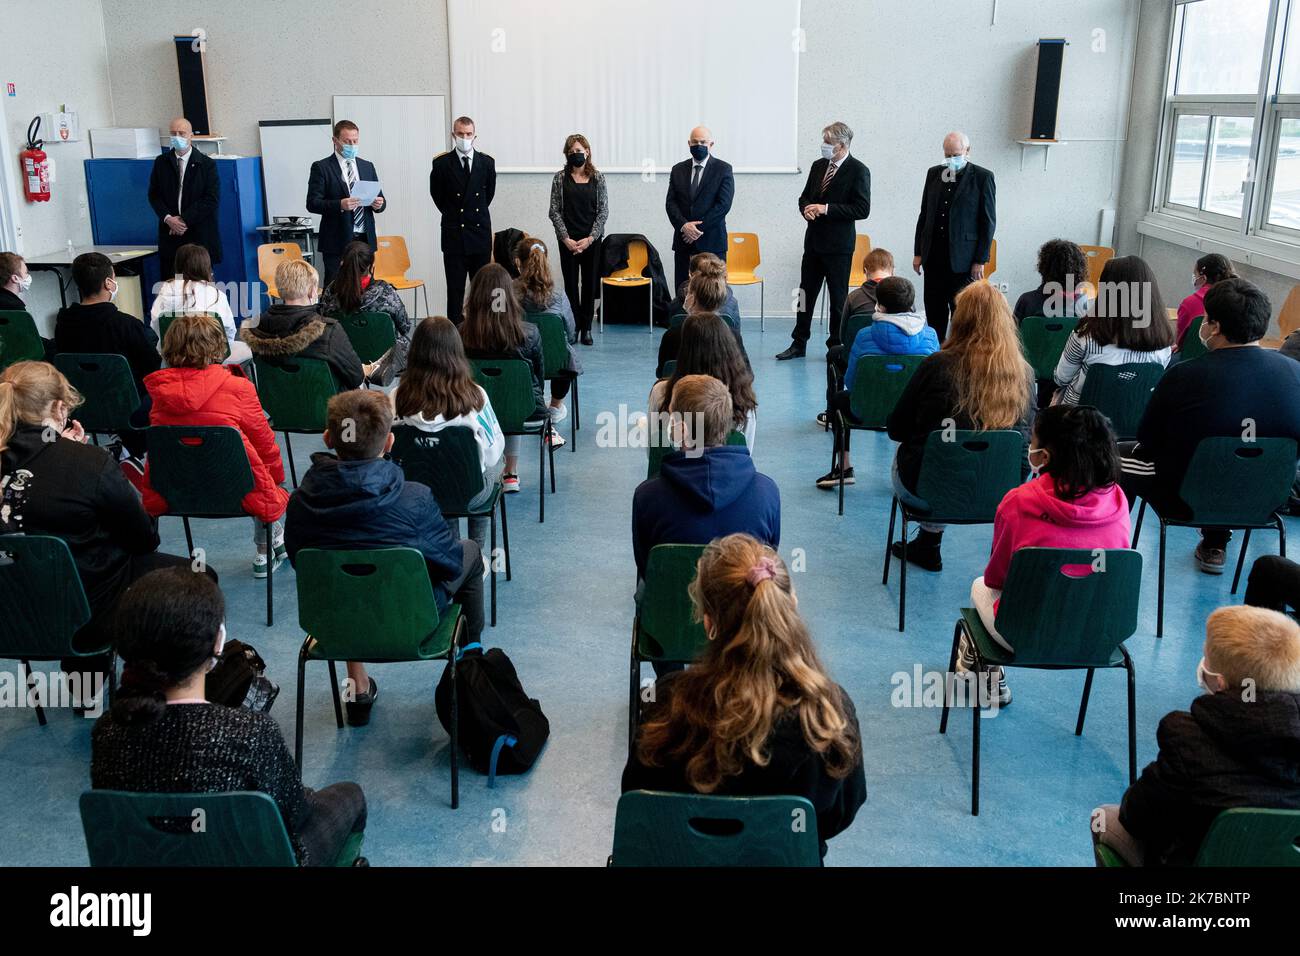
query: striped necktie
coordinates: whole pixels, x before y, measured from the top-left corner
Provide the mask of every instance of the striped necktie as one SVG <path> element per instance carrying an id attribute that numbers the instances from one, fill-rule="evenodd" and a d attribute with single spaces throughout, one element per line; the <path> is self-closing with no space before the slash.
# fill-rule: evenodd
<path id="1" fill-rule="evenodd" d="M 364 232 L 364 207 L 358 206 L 353 212 L 353 230 L 354 234 Z M 349 192 L 350 194 L 357 181 L 355 162 L 350 159 L 347 163 Z"/>
<path id="2" fill-rule="evenodd" d="M 828 167 L 821 184 L 821 193 L 824 194 L 829 184 L 835 176 L 838 168 L 836 164 L 832 163 L 828 163 Z"/>

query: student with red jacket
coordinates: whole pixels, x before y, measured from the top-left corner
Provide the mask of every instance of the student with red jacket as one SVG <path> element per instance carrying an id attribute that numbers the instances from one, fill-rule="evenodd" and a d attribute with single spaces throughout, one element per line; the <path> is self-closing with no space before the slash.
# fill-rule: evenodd
<path id="1" fill-rule="evenodd" d="M 1107 418 L 1090 406 L 1057 405 L 1038 412 L 1027 457 L 1037 476 L 1006 493 L 995 514 L 992 553 L 983 575 L 972 583 L 971 599 L 991 637 L 1007 650 L 1013 650 L 993 626 L 1013 554 L 1022 547 L 1105 549 L 1128 548 L 1130 539 L 1129 503 L 1118 484 L 1120 463 L 1114 435 Z M 973 651 L 964 639 L 959 648 L 957 671 L 974 669 Z M 999 672 L 1000 707 L 1009 704 L 1011 697 L 1004 678 Z"/>
<path id="2" fill-rule="evenodd" d="M 264 523 L 273 522 L 273 570 L 277 569 L 286 556 L 283 540 L 283 516 L 290 496 L 282 487 L 285 465 L 253 384 L 222 365 L 227 343 L 221 326 L 203 314 L 179 316 L 168 328 L 161 351 L 168 367 L 148 375 L 144 381 L 152 400 L 150 425 L 228 426 L 239 429 L 254 478 L 254 488 L 243 498 L 243 508 L 254 520 L 254 543 L 257 549 L 253 564 L 254 578 L 267 577 L 268 557 Z M 149 467 L 146 463 L 143 494 L 146 511 L 155 516 L 167 511 L 166 501 L 151 487 Z"/>

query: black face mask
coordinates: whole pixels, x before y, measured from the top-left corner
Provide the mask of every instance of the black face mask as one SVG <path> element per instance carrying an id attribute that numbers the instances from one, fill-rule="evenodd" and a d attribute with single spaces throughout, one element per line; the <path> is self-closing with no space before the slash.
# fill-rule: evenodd
<path id="1" fill-rule="evenodd" d="M 569 167 L 578 168 L 585 166 L 587 159 L 586 154 L 582 152 L 569 153 L 567 158 Z"/>

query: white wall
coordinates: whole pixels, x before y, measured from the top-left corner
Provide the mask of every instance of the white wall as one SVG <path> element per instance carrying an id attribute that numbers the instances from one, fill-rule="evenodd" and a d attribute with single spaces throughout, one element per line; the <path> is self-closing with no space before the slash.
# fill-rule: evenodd
<path id="1" fill-rule="evenodd" d="M 805 165 L 816 159 L 822 125 L 841 118 L 857 132 L 853 152 L 873 170 L 873 210 L 858 229 L 895 253 L 902 267 L 908 262 L 924 169 L 941 158 L 941 139 L 952 128 L 963 128 L 973 139 L 973 160 L 996 171 L 999 190 L 999 281 L 1009 282 L 1013 293 L 1036 284 L 1034 261 L 1037 245 L 1054 235 L 1095 243 L 1101 207 L 1115 202 L 1121 137 L 1125 126 L 1132 47 L 1130 0 L 1090 0 L 1045 4 L 1037 0 L 999 0 L 996 26 L 990 0 L 809 0 L 802 5 L 806 45 L 799 76 L 799 136 Z M 362 7 L 342 0 L 235 0 L 217 5 L 210 0 L 103 0 L 114 108 L 119 125 L 161 125 L 180 108 L 170 34 L 206 30 L 213 122 L 235 152 L 255 153 L 257 120 L 328 115 L 334 93 L 449 93 L 446 10 L 444 0 L 377 0 Z M 791 291 L 796 287 L 804 227 L 795 206 L 806 174 L 740 176 L 729 228 L 761 234 L 769 314 L 791 314 Z M 1059 136 L 1073 142 L 1053 150 L 1046 173 L 1037 151 L 1020 167 L 1019 139 L 1027 135 L 1038 37 L 1068 37 Z M 662 205 L 667 184 L 619 174 L 611 177 L 609 232 L 645 232 L 669 261 L 671 236 Z M 549 175 L 502 175 L 493 209 L 493 223 L 552 236 L 547 214 Z M 427 264 L 435 310 L 445 301 L 440 266 Z M 492 153 L 493 117 L 475 113 L 483 150 Z M 757 309 L 757 289 L 738 291 L 746 313 Z M 1105 50 L 1093 51 L 1095 30 L 1104 30 Z M 590 129 L 596 162 L 602 156 L 599 135 Z M 727 159 L 727 142 L 719 141 L 715 151 Z M 430 144 L 430 157 L 447 144 Z"/>
<path id="2" fill-rule="evenodd" d="M 81 142 L 51 144 L 51 132 L 41 128 L 46 150 L 55 165 L 56 182 L 51 186 L 52 198 L 48 203 L 28 203 L 20 198 L 16 212 L 21 232 L 18 251 L 30 256 L 62 250 L 70 239 L 78 246 L 92 241 L 82 160 L 90 157 L 88 128 L 114 125 L 100 0 L 43 0 L 40 15 L 48 23 L 63 24 L 56 46 L 57 60 L 52 56 L 50 43 L 34 42 L 31 35 L 15 26 L 21 17 L 10 17 L 8 27 L 0 33 L 0 82 L 16 84 L 16 97 L 0 96 L 11 153 L 1 161 L 16 164 L 16 152 L 25 147 L 27 126 L 35 114 L 56 111 L 63 105 L 79 114 L 82 131 Z M 26 303 L 45 335 L 51 335 L 59 300 L 55 277 L 48 273 L 37 273 Z"/>

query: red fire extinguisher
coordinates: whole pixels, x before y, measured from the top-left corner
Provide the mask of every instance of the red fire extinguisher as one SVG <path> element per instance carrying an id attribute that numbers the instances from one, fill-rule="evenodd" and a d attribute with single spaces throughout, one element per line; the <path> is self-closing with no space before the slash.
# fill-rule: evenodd
<path id="1" fill-rule="evenodd" d="M 27 148 L 20 152 L 25 199 L 29 202 L 48 202 L 51 198 L 48 155 L 42 149 L 43 141 L 35 138 L 39 131 L 40 117 L 36 116 L 28 127 L 27 134 Z"/>

